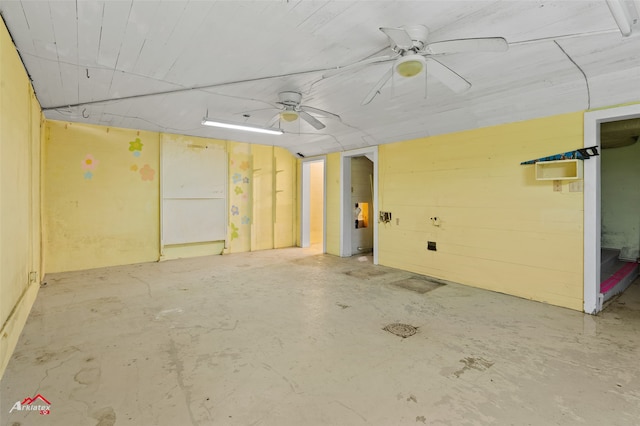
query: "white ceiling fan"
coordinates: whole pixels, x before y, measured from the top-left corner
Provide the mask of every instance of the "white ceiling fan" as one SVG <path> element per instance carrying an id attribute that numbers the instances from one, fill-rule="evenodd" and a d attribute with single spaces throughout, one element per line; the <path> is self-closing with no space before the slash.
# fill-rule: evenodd
<path id="1" fill-rule="evenodd" d="M 307 122 L 317 130 L 320 130 L 326 127 L 321 121 L 311 115 L 311 113 L 322 116 L 340 120 L 340 116 L 324 110 L 301 104 L 302 98 L 301 93 L 292 91 L 283 91 L 278 94 L 279 101 L 275 103 L 280 107 L 274 108 L 280 110 L 269 122 L 268 127 L 275 125 L 279 120 L 283 120 L 287 122 L 294 122 L 299 118 Z"/>
<path id="2" fill-rule="evenodd" d="M 362 105 L 368 104 L 394 75 L 408 78 L 416 76 L 426 69 L 425 76 L 431 75 L 455 92 L 459 93 L 471 87 L 471 83 L 450 68 L 434 58 L 450 54 L 468 52 L 500 52 L 508 50 L 508 44 L 504 38 L 500 37 L 468 38 L 432 42 L 428 41 L 429 29 L 422 25 L 408 25 L 398 28 L 391 28 L 381 27 L 380 30 L 387 35 L 392 54 L 388 55 L 369 58 L 325 73 L 324 78 L 340 72 L 376 63 L 394 61 L 393 65 L 382 77 L 363 100 Z"/>

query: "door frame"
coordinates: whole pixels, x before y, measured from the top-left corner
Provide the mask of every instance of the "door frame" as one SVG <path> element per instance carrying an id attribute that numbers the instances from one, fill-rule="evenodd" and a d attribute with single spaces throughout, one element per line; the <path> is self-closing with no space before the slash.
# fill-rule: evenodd
<path id="1" fill-rule="evenodd" d="M 378 161 L 378 146 L 369 147 L 346 151 L 341 153 L 340 172 L 340 181 L 342 184 L 340 188 L 340 197 L 341 201 L 340 206 L 340 257 L 351 257 L 351 227 L 353 223 L 352 217 L 351 198 L 351 159 L 354 157 L 365 156 L 371 160 L 373 164 L 373 205 L 371 217 L 373 224 L 373 264 L 378 264 Z"/>
<path id="2" fill-rule="evenodd" d="M 595 314 L 601 311 L 603 307 L 603 297 L 599 290 L 600 283 L 601 261 L 601 160 L 599 155 L 584 161 L 583 177 L 584 183 L 584 220 L 583 224 L 584 238 L 584 313 Z M 601 153 L 600 130 L 600 123 L 636 118 L 640 118 L 640 104 L 632 105 L 588 112 L 584 113 L 584 147 L 597 146 Z"/>
<path id="3" fill-rule="evenodd" d="M 323 247 L 322 252 L 326 254 L 326 219 L 327 215 L 326 194 L 326 183 L 327 165 L 326 156 L 320 156 L 301 159 L 301 196 L 300 213 L 301 217 L 300 224 L 300 243 L 301 247 L 306 248 L 310 247 L 310 168 L 312 163 L 322 162 L 323 168 Z"/>

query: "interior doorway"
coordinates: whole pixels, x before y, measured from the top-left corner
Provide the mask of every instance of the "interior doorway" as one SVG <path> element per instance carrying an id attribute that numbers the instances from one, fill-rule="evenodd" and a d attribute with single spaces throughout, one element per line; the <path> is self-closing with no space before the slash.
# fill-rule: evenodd
<path id="1" fill-rule="evenodd" d="M 373 254 L 373 263 L 378 265 L 378 253 L 377 249 L 378 235 L 378 223 L 377 219 L 378 203 L 378 152 L 377 147 L 369 147 L 342 153 L 341 170 L 341 223 L 340 256 L 345 257 L 368 253 Z"/>
<path id="2" fill-rule="evenodd" d="M 302 219 L 301 228 L 301 247 L 314 247 L 326 253 L 326 242 L 325 188 L 325 158 L 319 159 L 311 159 L 302 161 L 302 192 L 301 215 Z"/>
<path id="3" fill-rule="evenodd" d="M 635 230 L 640 226 L 640 212 L 635 206 L 636 188 L 640 188 L 640 181 L 636 181 L 627 187 L 627 182 L 633 178 L 636 167 L 628 168 L 624 165 L 630 155 L 634 155 L 639 143 L 628 146 L 629 152 L 615 153 L 613 149 L 603 148 L 603 143 L 607 138 L 607 123 L 611 123 L 640 118 L 640 104 L 585 113 L 584 128 L 584 147 L 597 146 L 601 155 L 593 157 L 584 163 L 584 312 L 592 314 L 601 311 L 605 302 L 614 295 L 624 290 L 638 269 L 637 257 L 633 263 L 635 246 L 633 222 L 637 223 Z M 621 187 L 629 188 L 622 195 L 618 194 Z M 622 196 L 623 203 L 614 201 Z M 627 227 L 623 230 L 617 229 L 621 226 Z M 617 235 L 621 232 L 630 236 Z M 640 209 L 640 191 L 638 205 Z"/>
<path id="4" fill-rule="evenodd" d="M 637 140 L 640 136 L 640 118 L 600 123 L 601 165 L 601 254 L 600 293 L 604 303 L 625 290 L 638 275 L 638 260 L 640 256 L 640 167 L 640 144 Z"/>
<path id="5" fill-rule="evenodd" d="M 365 156 L 359 156 L 355 157 L 351 157 L 351 204 L 353 207 L 353 225 L 351 228 L 351 255 L 364 254 L 369 254 L 373 252 L 373 174 L 373 162 Z"/>

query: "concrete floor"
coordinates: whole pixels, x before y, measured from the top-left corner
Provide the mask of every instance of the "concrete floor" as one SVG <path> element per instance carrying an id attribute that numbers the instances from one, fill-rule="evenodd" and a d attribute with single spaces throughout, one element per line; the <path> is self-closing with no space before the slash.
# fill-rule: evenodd
<path id="1" fill-rule="evenodd" d="M 414 279 L 408 289 L 391 284 L 415 276 L 410 273 L 371 265 L 371 257 L 343 259 L 303 249 L 285 249 L 116 267 L 52 275 L 40 293 L 0 387 L 0 424 L 13 426 L 40 425 L 297 425 L 636 425 L 640 423 L 640 281 L 636 282 L 598 317 L 451 283 L 420 294 L 422 281 Z M 42 416 L 35 412 L 9 412 L 16 401 L 40 394 L 51 402 L 50 415 Z M 416 335 L 403 339 L 381 329 L 394 321 L 419 327 Z"/>

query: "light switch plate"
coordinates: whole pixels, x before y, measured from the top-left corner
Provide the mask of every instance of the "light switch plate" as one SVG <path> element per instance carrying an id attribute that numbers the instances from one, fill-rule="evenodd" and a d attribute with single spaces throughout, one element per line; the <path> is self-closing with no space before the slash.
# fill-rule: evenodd
<path id="1" fill-rule="evenodd" d="M 581 180 L 576 180 L 578 181 L 574 181 L 569 184 L 569 192 L 583 192 L 583 181 Z"/>

